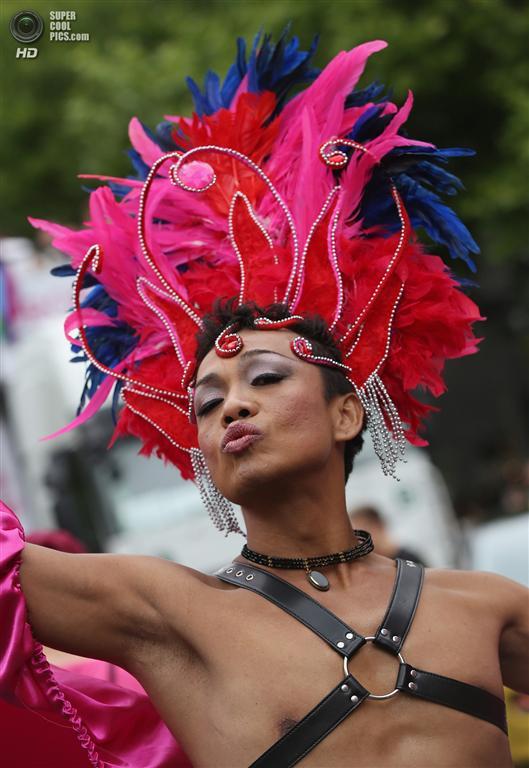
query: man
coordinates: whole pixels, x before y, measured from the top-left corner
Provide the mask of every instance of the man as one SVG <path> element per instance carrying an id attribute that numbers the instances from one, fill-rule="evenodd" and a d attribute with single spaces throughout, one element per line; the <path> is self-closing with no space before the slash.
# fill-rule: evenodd
<path id="1" fill-rule="evenodd" d="M 138 679 L 195 766 L 247 766 L 306 715 L 340 678 L 341 663 L 320 639 L 283 612 L 256 595 L 190 569 L 154 558 L 102 555 L 74 558 L 27 544 L 20 576 L 35 635 L 45 643 L 72 653 L 101 658 L 128 668 Z M 209 350 L 198 368 L 195 404 L 200 445 L 221 493 L 242 506 L 250 549 L 282 556 L 308 557 L 347 549 L 357 543 L 346 512 L 344 488 L 344 445 L 361 431 L 363 411 L 353 392 L 325 399 L 322 370 L 295 357 L 288 344 L 296 333 L 285 331 L 241 331 L 246 357 L 222 359 Z M 418 609 L 406 642 L 406 658 L 419 667 L 480 687 L 501 698 L 503 684 L 522 691 L 529 691 L 526 657 L 529 634 L 526 590 L 512 581 L 490 574 L 428 569 Z M 507 736 L 496 726 L 463 713 L 401 694 L 390 701 L 368 701 L 304 759 L 306 766 L 347 766 L 353 749 L 355 764 L 399 766 L 510 766 Z M 365 636 L 373 635 L 384 613 L 395 580 L 395 562 L 373 552 L 358 561 L 328 567 L 325 572 L 333 588 L 317 594 L 319 602 Z M 397 664 L 384 653 L 367 644 L 350 662 L 349 669 L 372 693 L 381 694 L 393 689 Z M 255 439 L 229 450 L 225 439 L 235 424 L 255 428 Z M 305 593 L 312 591 L 303 573 L 281 569 L 279 575 Z M 234 562 L 249 565 L 240 555 Z"/>
<path id="2" fill-rule="evenodd" d="M 129 432 L 144 441 L 143 452 L 161 454 L 197 483 L 214 524 L 224 532 L 242 531 L 229 502 L 241 505 L 247 541 L 240 555 L 213 576 L 154 558 L 102 555 L 67 555 L 23 544 L 17 519 L 5 512 L 7 605 L 21 617 L 26 599 L 33 636 L 48 646 L 124 666 L 141 682 L 159 714 L 195 766 L 306 766 L 509 766 L 502 683 L 529 690 L 524 654 L 528 638 L 526 590 L 492 575 L 424 570 L 411 560 L 395 562 L 375 553 L 368 533 L 352 529 L 345 504 L 345 482 L 367 426 L 384 472 L 394 475 L 406 438 L 416 441 L 426 408 L 412 396 L 417 385 L 441 393 L 443 360 L 476 351 L 471 325 L 480 315 L 439 261 L 415 243 L 407 211 L 427 210 L 432 232 L 466 257 L 476 246 L 462 224 L 420 187 L 425 179 L 449 180 L 440 166 L 447 153 L 399 133 L 411 104 L 373 103 L 376 89 L 353 90 L 368 54 L 385 46 L 378 40 L 337 56 L 312 85 L 285 105 L 287 87 L 316 76 L 294 40 L 274 47 L 266 37 L 248 60 L 240 56 L 221 89 L 215 78 L 195 91 L 198 115 L 191 121 L 173 117 L 178 127 L 158 145 L 136 122 L 130 127 L 144 181 L 121 180 L 118 203 L 106 187 L 93 191 L 90 227 L 77 234 L 39 221 L 72 256 L 75 268 L 74 309 L 66 328 L 88 361 L 91 402 L 73 426 L 97 410 L 117 379 L 124 402 L 115 436 Z M 93 765 L 159 767 L 177 764 L 150 711 L 121 729 L 108 689 L 87 703 L 76 687 L 57 684 L 38 647 L 13 618 L 15 640 L 8 634 L 3 688 L 26 703 L 43 695 L 75 730 Z M 30 674 L 35 667 L 49 687 Z"/>

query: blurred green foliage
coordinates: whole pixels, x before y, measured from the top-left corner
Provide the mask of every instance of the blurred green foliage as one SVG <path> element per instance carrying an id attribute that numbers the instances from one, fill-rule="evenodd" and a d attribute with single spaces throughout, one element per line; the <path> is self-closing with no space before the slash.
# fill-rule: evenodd
<path id="1" fill-rule="evenodd" d="M 236 36 L 250 40 L 259 28 L 278 34 L 288 22 L 306 46 L 316 32 L 322 35 L 316 61 L 322 66 L 338 51 L 372 38 L 386 38 L 390 47 L 370 60 L 363 83 L 377 79 L 393 87 L 394 99 L 402 103 L 408 88 L 414 90 L 416 107 L 408 124 L 410 134 L 442 145 L 472 146 L 478 153 L 476 160 L 461 160 L 453 169 L 462 176 L 468 189 L 456 206 L 482 246 L 486 261 L 519 260 L 526 247 L 525 213 L 529 151 L 529 111 L 527 107 L 527 48 L 529 21 L 526 5 L 510 0 L 429 0 L 426 4 L 407 0 L 269 0 L 265 3 L 252 0 L 69 0 L 33 0 L 30 6 L 44 17 L 46 30 L 38 45 L 38 58 L 29 60 L 15 58 L 17 45 L 8 32 L 9 17 L 25 6 L 13 0 L 2 0 L 1 15 L 3 136 L 1 148 L 2 182 L 0 205 L 3 235 L 27 235 L 31 231 L 24 217 L 31 215 L 79 225 L 86 200 L 76 173 L 127 174 L 130 168 L 126 154 L 128 121 L 133 114 L 152 127 L 166 114 L 189 114 L 193 106 L 183 80 L 188 73 L 199 81 L 210 67 L 223 76 L 234 57 Z M 90 33 L 90 42 L 55 42 L 48 39 L 49 10 L 76 10 L 72 31 Z"/>

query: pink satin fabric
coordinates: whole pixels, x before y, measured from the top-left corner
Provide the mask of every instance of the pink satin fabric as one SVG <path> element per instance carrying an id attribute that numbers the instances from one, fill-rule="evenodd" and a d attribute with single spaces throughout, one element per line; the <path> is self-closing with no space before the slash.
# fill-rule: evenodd
<path id="1" fill-rule="evenodd" d="M 19 579 L 21 555 L 25 542 L 23 529 L 15 513 L 0 501 L 0 736 L 2 765 L 20 768 L 165 768 L 191 768 L 191 764 L 139 684 L 121 669 L 116 678 L 122 685 L 102 679 L 108 672 L 103 663 L 88 662 L 80 667 L 85 672 L 96 668 L 96 676 L 81 673 L 78 668 L 63 669 L 48 663 L 40 644 L 33 636 L 27 617 L 26 605 Z"/>

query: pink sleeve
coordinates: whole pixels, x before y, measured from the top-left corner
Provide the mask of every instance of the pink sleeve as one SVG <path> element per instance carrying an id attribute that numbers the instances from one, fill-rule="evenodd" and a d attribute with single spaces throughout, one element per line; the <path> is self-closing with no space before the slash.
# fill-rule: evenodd
<path id="1" fill-rule="evenodd" d="M 38 765 L 59 768 L 190 768 L 191 764 L 145 694 L 122 687 L 113 683 L 50 665 L 39 642 L 35 640 L 27 620 L 26 605 L 19 578 L 21 555 L 25 542 L 23 529 L 15 513 L 0 501 L 0 721 L 2 725 L 2 760 L 7 759 L 6 764 L 27 768 Z"/>

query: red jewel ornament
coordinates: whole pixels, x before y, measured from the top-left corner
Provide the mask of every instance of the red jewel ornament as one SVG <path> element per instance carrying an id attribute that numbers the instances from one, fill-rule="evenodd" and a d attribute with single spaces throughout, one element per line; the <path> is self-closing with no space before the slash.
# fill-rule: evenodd
<path id="1" fill-rule="evenodd" d="M 294 353 L 298 356 L 304 358 L 310 357 L 312 354 L 312 344 L 308 340 L 301 337 L 297 337 L 291 341 L 291 348 Z"/>
<path id="2" fill-rule="evenodd" d="M 234 325 L 230 325 L 220 333 L 215 342 L 215 349 L 218 356 L 225 358 L 233 357 L 239 353 L 243 346 L 243 342 L 239 334 L 233 332 Z"/>

